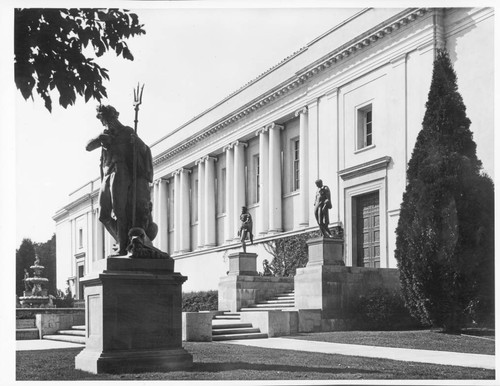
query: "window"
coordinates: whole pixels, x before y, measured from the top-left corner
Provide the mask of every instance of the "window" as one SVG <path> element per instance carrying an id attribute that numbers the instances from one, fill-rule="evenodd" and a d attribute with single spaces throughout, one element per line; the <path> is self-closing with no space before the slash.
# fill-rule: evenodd
<path id="1" fill-rule="evenodd" d="M 357 148 L 358 150 L 363 148 L 368 147 L 373 145 L 372 110 L 372 105 L 370 104 L 358 109 L 357 117 L 358 131 Z"/>
<path id="2" fill-rule="evenodd" d="M 79 249 L 82 249 L 83 247 L 83 229 L 81 228 L 79 228 L 78 235 L 78 243 Z"/>
<path id="3" fill-rule="evenodd" d="M 226 168 L 222 168 L 221 171 L 221 179 L 219 187 L 219 199 L 220 199 L 219 203 L 220 213 L 226 213 Z"/>
<path id="4" fill-rule="evenodd" d="M 170 207 L 168 212 L 170 216 L 169 220 L 169 224 L 171 224 L 171 228 L 172 230 L 175 229 L 175 205 L 175 189 L 172 189 L 170 197 Z"/>
<path id="5" fill-rule="evenodd" d="M 192 223 L 193 223 L 197 222 L 199 218 L 198 211 L 199 211 L 198 204 L 199 188 L 199 181 L 197 178 L 194 182 L 193 193 L 193 199 L 191 207 L 193 208 L 193 218 Z"/>
<path id="6" fill-rule="evenodd" d="M 297 191 L 300 187 L 300 143 L 299 139 L 293 139 L 292 142 L 292 174 L 293 172 L 292 181 L 292 191 Z"/>
<path id="7" fill-rule="evenodd" d="M 254 203 L 258 203 L 260 200 L 260 157 L 258 154 L 253 156 L 254 169 L 255 177 L 255 186 Z"/>

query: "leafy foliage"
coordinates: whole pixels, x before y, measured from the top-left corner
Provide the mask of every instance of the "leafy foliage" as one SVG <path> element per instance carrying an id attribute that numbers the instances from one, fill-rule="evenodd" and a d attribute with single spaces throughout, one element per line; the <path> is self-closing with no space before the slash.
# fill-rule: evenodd
<path id="1" fill-rule="evenodd" d="M 146 33 L 140 24 L 137 15 L 126 10 L 122 11 L 115 9 L 82 9 L 26 8 L 15 10 L 15 84 L 25 99 L 33 98 L 34 89 L 45 102 L 45 107 L 51 112 L 52 106 L 50 91 L 57 89 L 59 96 L 59 104 L 65 108 L 75 103 L 77 94 L 85 97 L 86 103 L 91 97 L 99 101 L 106 96 L 106 89 L 103 84 L 103 79 L 109 80 L 108 70 L 100 66 L 82 52 L 90 45 L 98 58 L 109 50 L 113 50 L 117 55 L 129 60 L 134 60 L 125 39 Z"/>
<path id="2" fill-rule="evenodd" d="M 296 270 L 298 268 L 305 267 L 308 261 L 308 248 L 306 243 L 308 239 L 321 236 L 321 231 L 314 231 L 312 232 L 304 233 L 278 239 L 270 241 L 264 244 L 266 251 L 272 255 L 273 259 L 270 264 L 271 272 L 272 270 L 274 276 L 283 277 L 290 277 L 295 276 Z"/>
<path id="3" fill-rule="evenodd" d="M 470 124 L 462 98 L 458 91 L 457 80 L 448 55 L 445 51 L 438 51 L 422 128 L 419 134 L 407 171 L 408 184 L 404 196 L 398 225 L 395 256 L 400 270 L 400 277 L 405 302 L 411 313 L 423 322 L 443 327 L 447 331 L 458 331 L 471 316 L 474 321 L 484 321 L 493 309 L 494 221 L 494 185 L 489 177 L 480 173 L 482 166 L 476 155 L 476 146 L 469 128 Z"/>
<path id="4" fill-rule="evenodd" d="M 408 311 L 405 307 L 405 303 L 400 293 L 395 291 L 390 291 L 384 288 L 377 288 L 367 294 L 360 296 L 357 302 L 354 304 L 352 312 L 355 325 L 359 328 L 373 330 L 394 330 L 404 328 L 412 328 L 419 327 L 419 323 L 414 319 L 412 319 Z"/>
<path id="5" fill-rule="evenodd" d="M 190 292 L 182 294 L 182 311 L 185 312 L 212 311 L 218 310 L 218 291 L 199 291 L 197 292 Z"/>

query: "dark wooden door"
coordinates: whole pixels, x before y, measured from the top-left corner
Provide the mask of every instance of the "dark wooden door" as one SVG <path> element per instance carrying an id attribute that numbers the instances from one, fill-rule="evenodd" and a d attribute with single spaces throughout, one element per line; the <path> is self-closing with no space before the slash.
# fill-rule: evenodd
<path id="1" fill-rule="evenodd" d="M 377 192 L 357 197 L 356 223 L 357 233 L 357 265 L 363 267 L 380 267 L 380 222 L 379 199 L 379 192 Z"/>

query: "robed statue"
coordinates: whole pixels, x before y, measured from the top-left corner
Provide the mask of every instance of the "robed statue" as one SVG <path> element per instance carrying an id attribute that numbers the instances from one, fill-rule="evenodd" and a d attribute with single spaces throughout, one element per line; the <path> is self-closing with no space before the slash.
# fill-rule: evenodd
<path id="1" fill-rule="evenodd" d="M 150 194 L 150 185 L 153 179 L 153 166 L 150 148 L 138 137 L 132 128 L 124 125 L 118 120 L 119 114 L 113 106 L 105 105 L 98 105 L 97 110 L 97 117 L 105 128 L 99 136 L 89 141 L 86 147 L 86 151 L 92 151 L 100 147 L 101 151 L 100 169 L 101 175 L 101 183 L 99 195 L 99 202 L 100 210 L 99 219 L 116 242 L 117 255 L 126 255 L 129 242 L 128 232 L 133 228 L 141 228 L 144 232 L 147 244 L 152 246 L 151 241 L 155 238 L 159 228 L 152 220 L 152 206 Z"/>

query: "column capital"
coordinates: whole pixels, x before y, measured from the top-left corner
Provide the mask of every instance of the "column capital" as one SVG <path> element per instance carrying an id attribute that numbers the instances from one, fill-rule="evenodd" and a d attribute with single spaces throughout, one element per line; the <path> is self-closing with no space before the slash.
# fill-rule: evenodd
<path id="1" fill-rule="evenodd" d="M 191 170 L 184 168 L 180 168 L 176 170 L 172 173 L 172 176 L 181 175 L 179 174 L 185 173 L 187 172 L 188 174 L 191 173 Z"/>
<path id="2" fill-rule="evenodd" d="M 206 155 L 206 156 L 201 158 L 202 161 L 204 162 L 213 161 L 217 161 L 217 157 L 215 157 L 212 155 Z"/>
<path id="3" fill-rule="evenodd" d="M 245 147 L 249 145 L 248 144 L 247 142 L 241 141 L 240 142 L 239 140 L 234 142 L 230 145 L 233 147 L 236 147 L 241 145 L 241 146 Z"/>
<path id="4" fill-rule="evenodd" d="M 195 165 L 198 166 L 198 165 L 203 163 L 205 159 L 205 157 L 202 157 L 200 158 L 195 161 Z"/>
<path id="5" fill-rule="evenodd" d="M 269 123 L 271 124 L 266 125 L 266 130 L 276 129 L 283 130 L 285 126 L 277 124 L 273 122 L 274 123 Z"/>
<path id="6" fill-rule="evenodd" d="M 223 150 L 224 152 L 232 149 L 233 148 L 233 144 L 231 143 L 223 147 Z"/>
<path id="7" fill-rule="evenodd" d="M 258 136 L 261 134 L 266 134 L 264 133 L 268 132 L 269 128 L 266 126 L 260 128 L 256 131 L 255 135 Z"/>
<path id="8" fill-rule="evenodd" d="M 307 114 L 308 110 L 308 108 L 309 107 L 305 106 L 296 111 L 294 115 L 296 116 L 294 117 L 298 117 L 301 114 Z"/>
<path id="9" fill-rule="evenodd" d="M 169 182 L 169 180 L 165 178 L 161 177 L 162 178 L 159 178 L 155 180 L 154 179 L 153 185 L 158 185 L 163 182 L 168 184 Z"/>

